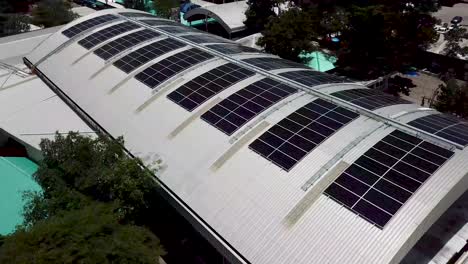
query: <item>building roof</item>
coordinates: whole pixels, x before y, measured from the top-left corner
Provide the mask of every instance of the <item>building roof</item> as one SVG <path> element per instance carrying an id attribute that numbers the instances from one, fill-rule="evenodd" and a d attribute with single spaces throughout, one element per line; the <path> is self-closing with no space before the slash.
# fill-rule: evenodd
<path id="1" fill-rule="evenodd" d="M 159 163 L 158 178 L 167 189 L 210 234 L 221 242 L 236 262 L 271 263 L 398 263 L 423 234 L 468 187 L 467 143 L 468 125 L 461 120 L 370 89 L 337 76 L 316 72 L 301 65 L 243 47 L 233 42 L 136 11 L 120 9 L 100 11 L 72 22 L 48 38 L 24 58 L 28 66 L 82 117 L 114 137 L 124 135 L 127 149 L 134 155 L 142 158 L 147 167 Z"/>
<path id="2" fill-rule="evenodd" d="M 245 19 L 245 13 L 248 7 L 247 2 L 245 1 L 238 1 L 229 3 L 214 5 L 209 5 L 193 9 L 188 12 L 184 15 L 184 18 L 189 21 L 198 20 L 202 17 L 206 16 L 215 19 L 225 29 L 227 33 L 232 34 L 241 31 L 245 29 L 245 25 L 242 23 Z"/>

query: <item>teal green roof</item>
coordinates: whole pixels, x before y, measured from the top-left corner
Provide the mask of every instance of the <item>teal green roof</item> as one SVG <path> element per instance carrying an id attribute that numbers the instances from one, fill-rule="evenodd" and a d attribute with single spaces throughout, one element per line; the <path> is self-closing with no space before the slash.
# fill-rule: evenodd
<path id="1" fill-rule="evenodd" d="M 40 186 L 33 180 L 32 175 L 36 172 L 38 165 L 28 159 L 21 157 L 0 157 L 0 215 L 1 213 L 0 222 L 0 234 L 4 235 L 13 232 L 16 225 L 21 223 L 23 221 L 22 214 L 22 210 L 24 203 L 22 197 L 22 192 L 29 190 L 37 191 L 40 190 Z"/>
<path id="2" fill-rule="evenodd" d="M 314 52 L 306 54 L 301 54 L 300 57 L 310 57 L 312 58 L 308 64 L 306 65 L 318 71 L 323 72 L 330 70 L 335 68 L 334 63 L 336 62 L 336 58 L 332 56 L 326 56 L 324 53 L 320 52 Z"/>

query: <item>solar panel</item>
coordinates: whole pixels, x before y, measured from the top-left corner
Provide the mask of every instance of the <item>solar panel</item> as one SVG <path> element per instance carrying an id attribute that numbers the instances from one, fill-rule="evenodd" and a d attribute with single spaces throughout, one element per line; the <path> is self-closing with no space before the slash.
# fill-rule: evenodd
<path id="1" fill-rule="evenodd" d="M 62 34 L 69 38 L 71 38 L 85 31 L 94 27 L 113 20 L 118 19 L 118 17 L 113 15 L 108 14 L 101 16 L 92 18 L 77 24 L 63 31 L 62 30 Z"/>
<path id="2" fill-rule="evenodd" d="M 185 46 L 186 45 L 176 40 L 170 39 L 165 39 L 152 43 L 137 50 L 132 52 L 118 60 L 113 63 L 116 67 L 127 73 L 132 71 L 146 63 L 166 53 L 177 49 Z"/>
<path id="3" fill-rule="evenodd" d="M 307 67 L 301 64 L 286 60 L 279 58 L 265 57 L 261 57 L 263 58 L 255 58 L 243 59 L 244 62 L 248 63 L 265 70 L 271 70 L 283 68 L 307 68 Z"/>
<path id="4" fill-rule="evenodd" d="M 432 134 L 436 135 L 451 141 L 465 146 L 468 145 L 468 123 L 465 121 L 456 117 L 444 114 L 433 114 L 416 119 L 408 123 L 410 125 Z"/>
<path id="5" fill-rule="evenodd" d="M 360 115 L 326 101 L 318 99 L 300 108 L 288 116 L 272 127 L 249 145 L 249 148 L 286 171 L 291 170 L 294 166 L 314 149 L 337 131 L 356 118 Z"/>
<path id="6" fill-rule="evenodd" d="M 381 91 L 370 89 L 351 89 L 337 92 L 330 94 L 339 98 L 357 105 L 369 110 L 373 110 L 384 107 L 392 105 L 403 104 L 411 104 L 411 102 L 392 95 L 385 94 Z"/>
<path id="7" fill-rule="evenodd" d="M 143 42 L 160 36 L 160 34 L 148 29 L 143 30 L 139 31 L 123 36 L 108 43 L 93 52 L 103 59 L 106 60 L 120 53 L 125 50 L 126 50 Z"/>
<path id="8" fill-rule="evenodd" d="M 199 31 L 195 29 L 187 26 L 162 26 L 156 28 L 164 31 L 168 33 L 173 33 L 173 34 L 191 32 L 197 32 Z"/>
<path id="9" fill-rule="evenodd" d="M 379 227 L 383 228 L 418 188 L 448 160 L 455 153 L 400 131 L 396 130 L 376 144 L 350 166 L 325 190 L 325 194 L 332 198 L 363 218 Z"/>
<path id="10" fill-rule="evenodd" d="M 168 25 L 171 25 L 180 26 L 181 24 L 177 22 L 173 21 L 163 20 L 158 20 L 152 19 L 150 20 L 139 20 L 139 21 L 144 23 L 150 26 Z"/>
<path id="11" fill-rule="evenodd" d="M 214 96 L 238 82 L 254 75 L 254 72 L 231 63 L 229 63 L 218 67 L 195 78 L 190 81 L 169 94 L 167 97 L 185 109 L 191 111 Z"/>
<path id="12" fill-rule="evenodd" d="M 79 44 L 85 48 L 90 49 L 103 42 L 111 38 L 131 30 L 139 28 L 139 26 L 133 23 L 129 22 L 125 22 L 112 26 L 108 27 L 90 35 L 83 39 L 82 39 L 77 43 Z"/>
<path id="13" fill-rule="evenodd" d="M 243 89 L 242 89 L 231 95 L 213 107 L 207 112 L 202 115 L 201 118 L 226 134 L 231 135 L 238 129 L 259 114 L 281 100 L 298 91 L 294 88 L 289 86 L 268 78 L 265 78 L 250 85 Z"/>
<path id="14" fill-rule="evenodd" d="M 118 14 L 125 16 L 126 17 L 157 17 L 153 15 L 148 13 L 132 12 L 122 12 Z"/>
<path id="15" fill-rule="evenodd" d="M 292 71 L 280 73 L 279 75 L 298 82 L 305 85 L 310 86 L 314 86 L 323 84 L 334 83 L 341 83 L 346 81 L 346 79 L 337 76 L 316 71 L 306 70 L 299 71 Z"/>
<path id="16" fill-rule="evenodd" d="M 150 88 L 154 88 L 164 81 L 170 78 L 178 73 L 183 71 L 197 64 L 208 60 L 214 57 L 213 56 L 205 52 L 193 48 L 181 52 L 167 58 L 147 68 L 135 76 L 136 79 L 145 84 Z"/>
<path id="17" fill-rule="evenodd" d="M 183 36 L 181 37 L 191 41 L 192 41 L 198 44 L 205 43 L 232 43 L 231 41 L 218 37 L 210 35 L 204 34 L 198 34 L 196 35 L 191 35 Z"/>
<path id="18" fill-rule="evenodd" d="M 261 51 L 256 49 L 245 46 L 234 44 L 214 44 L 210 45 L 206 45 L 208 47 L 222 53 L 227 54 L 246 53 L 261 53 Z"/>

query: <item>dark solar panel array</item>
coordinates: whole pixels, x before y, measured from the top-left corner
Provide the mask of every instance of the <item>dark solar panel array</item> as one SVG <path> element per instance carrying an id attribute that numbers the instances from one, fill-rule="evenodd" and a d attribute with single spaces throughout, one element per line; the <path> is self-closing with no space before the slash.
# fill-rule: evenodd
<path id="1" fill-rule="evenodd" d="M 85 38 L 78 41 L 78 45 L 79 44 L 85 48 L 90 49 L 107 40 L 111 38 L 126 32 L 139 28 L 139 26 L 133 23 L 129 22 L 125 22 L 112 26 L 108 27 L 90 35 Z"/>
<path id="2" fill-rule="evenodd" d="M 151 88 L 155 88 L 156 86 L 180 72 L 181 72 L 195 65 L 213 58 L 213 56 L 207 53 L 197 49 L 191 48 L 193 49 L 186 50 L 169 57 L 147 68 L 143 71 L 136 75 L 135 78 Z"/>
<path id="3" fill-rule="evenodd" d="M 250 85 L 243 89 L 242 89 L 231 95 L 213 107 L 207 112 L 202 115 L 201 118 L 226 134 L 231 135 L 238 129 L 259 114 L 281 100 L 298 91 L 294 88 L 271 79 L 265 78 Z"/>
<path id="4" fill-rule="evenodd" d="M 113 63 L 116 67 L 127 73 L 132 71 L 146 63 L 166 53 L 177 49 L 185 46 L 186 45 L 176 40 L 170 39 L 165 39 L 152 43 L 137 50 L 132 52 L 118 60 Z"/>
<path id="5" fill-rule="evenodd" d="M 207 47 L 208 47 L 219 52 L 221 52 L 225 54 L 247 53 L 261 53 L 261 51 L 256 49 L 245 46 L 234 44 L 213 44 L 211 45 L 207 45 Z"/>
<path id="6" fill-rule="evenodd" d="M 204 34 L 198 34 L 196 35 L 191 35 L 183 36 L 181 37 L 191 41 L 192 41 L 198 44 L 205 43 L 232 43 L 231 41 L 218 37 L 210 35 Z"/>
<path id="7" fill-rule="evenodd" d="M 279 122 L 250 144 L 249 148 L 256 152 L 288 172 L 291 169 L 316 147 L 337 131 L 360 115 L 331 103 L 325 101 L 321 99 L 317 99 L 294 112 Z"/>
<path id="8" fill-rule="evenodd" d="M 375 145 L 349 167 L 325 190 L 326 194 L 363 218 L 381 228 L 391 219 L 412 194 L 454 154 L 453 152 L 399 131 L 394 131 Z"/>
<path id="9" fill-rule="evenodd" d="M 254 75 L 254 72 L 231 63 L 230 63 L 220 66 L 193 79 L 168 95 L 168 98 L 187 110 L 191 111 L 214 96 L 238 82 Z"/>
<path id="10" fill-rule="evenodd" d="M 83 22 L 77 24 L 63 31 L 62 30 L 62 34 L 70 38 L 71 38 L 85 31 L 94 27 L 113 20 L 118 19 L 118 17 L 113 15 L 109 14 L 105 15 L 89 19 Z"/>
<path id="11" fill-rule="evenodd" d="M 139 21 L 144 23 L 150 26 L 168 25 L 182 26 L 181 25 L 181 24 L 177 22 L 173 21 L 161 20 L 157 20 L 153 19 L 151 20 L 139 20 Z"/>
<path id="12" fill-rule="evenodd" d="M 442 114 L 433 114 L 416 119 L 408 123 L 409 125 L 451 141 L 460 144 L 464 146 L 468 145 L 468 124 L 467 122 L 450 115 Z"/>
<path id="13" fill-rule="evenodd" d="M 103 59 L 106 60 L 120 53 L 125 50 L 126 50 L 143 42 L 160 36 L 160 34 L 148 29 L 143 30 L 139 31 L 123 36 L 108 43 L 93 52 Z"/>
<path id="14" fill-rule="evenodd" d="M 279 75 L 290 79 L 298 82 L 305 85 L 310 86 L 314 86 L 323 84 L 334 83 L 341 83 L 346 81 L 346 79 L 337 76 L 316 71 L 306 70 L 302 70 L 300 71 L 292 71 L 280 73 Z"/>
<path id="15" fill-rule="evenodd" d="M 342 99 L 369 110 L 373 110 L 384 107 L 392 105 L 403 104 L 412 104 L 408 101 L 395 96 L 386 94 L 380 91 L 371 89 L 351 89 L 332 93 L 331 95 Z"/>
<path id="16" fill-rule="evenodd" d="M 162 26 L 156 28 L 164 31 L 168 33 L 174 33 L 172 34 L 182 33 L 193 32 L 197 32 L 199 31 L 195 29 L 187 26 Z"/>
<path id="17" fill-rule="evenodd" d="M 255 58 L 243 59 L 244 62 L 251 64 L 265 70 L 271 70 L 285 68 L 307 68 L 307 67 L 301 64 L 286 60 L 279 58 L 266 57 L 263 57 L 259 58 Z"/>
<path id="18" fill-rule="evenodd" d="M 122 12 L 118 14 L 125 16 L 126 17 L 157 17 L 153 15 L 148 13 L 131 12 Z"/>

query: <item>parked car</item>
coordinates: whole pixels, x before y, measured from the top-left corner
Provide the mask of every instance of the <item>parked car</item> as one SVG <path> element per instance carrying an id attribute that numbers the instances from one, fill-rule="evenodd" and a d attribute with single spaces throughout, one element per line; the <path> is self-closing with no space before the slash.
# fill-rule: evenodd
<path id="1" fill-rule="evenodd" d="M 451 21 L 451 23 L 456 25 L 460 24 L 463 19 L 461 16 L 455 16 Z"/>

